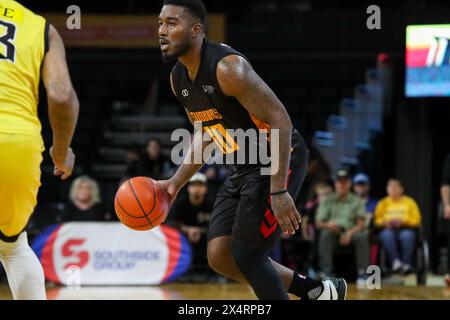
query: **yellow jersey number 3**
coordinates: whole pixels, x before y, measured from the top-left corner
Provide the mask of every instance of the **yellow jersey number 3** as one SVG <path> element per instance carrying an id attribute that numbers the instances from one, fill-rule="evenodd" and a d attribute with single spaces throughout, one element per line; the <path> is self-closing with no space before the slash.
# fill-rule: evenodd
<path id="1" fill-rule="evenodd" d="M 15 47 L 13 42 L 15 37 L 16 31 L 16 27 L 14 24 L 5 22 L 0 19 L 0 60 L 9 60 L 14 63 L 15 61 Z"/>

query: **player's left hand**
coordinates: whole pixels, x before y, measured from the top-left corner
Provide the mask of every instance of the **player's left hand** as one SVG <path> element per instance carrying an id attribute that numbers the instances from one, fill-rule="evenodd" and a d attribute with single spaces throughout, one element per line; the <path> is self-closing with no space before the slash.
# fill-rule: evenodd
<path id="1" fill-rule="evenodd" d="M 293 200 L 291 196 L 287 192 L 279 195 L 275 195 L 271 197 L 271 204 L 272 210 L 283 232 L 287 232 L 290 234 L 295 234 L 295 231 L 299 229 L 299 226 L 301 222 L 301 216 L 297 210 Z"/>

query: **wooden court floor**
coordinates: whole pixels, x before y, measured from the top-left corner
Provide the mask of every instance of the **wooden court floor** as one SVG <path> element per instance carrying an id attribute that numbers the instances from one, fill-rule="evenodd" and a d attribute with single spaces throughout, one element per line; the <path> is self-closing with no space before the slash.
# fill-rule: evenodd
<path id="1" fill-rule="evenodd" d="M 235 283 L 229 284 L 187 284 L 175 283 L 161 286 L 123 287 L 87 287 L 77 288 L 55 287 L 48 287 L 47 292 L 48 298 L 54 300 L 166 300 L 214 300 L 218 299 L 223 300 L 251 300 L 256 299 L 249 287 Z M 425 287 L 407 286 L 385 285 L 379 290 L 357 289 L 354 285 L 349 284 L 348 300 L 393 300 L 397 299 L 402 300 L 450 300 L 450 288 L 442 287 Z M 12 299 L 8 286 L 3 283 L 0 286 L 0 300 Z"/>

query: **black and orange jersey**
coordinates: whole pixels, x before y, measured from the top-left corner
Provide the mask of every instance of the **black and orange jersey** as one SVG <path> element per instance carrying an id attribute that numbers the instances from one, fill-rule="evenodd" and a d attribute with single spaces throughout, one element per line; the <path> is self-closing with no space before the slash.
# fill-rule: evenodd
<path id="1" fill-rule="evenodd" d="M 253 129 L 257 132 L 262 129 L 270 130 L 269 125 L 251 115 L 236 98 L 224 94 L 221 89 L 216 76 L 217 66 L 221 59 L 227 56 L 234 55 L 241 56 L 248 60 L 244 55 L 227 45 L 211 42 L 205 39 L 202 46 L 201 53 L 201 61 L 195 80 L 191 81 L 188 76 L 187 68 L 179 62 L 174 67 L 172 71 L 172 78 L 173 88 L 179 101 L 187 110 L 191 118 L 195 121 L 200 121 L 204 130 L 209 134 L 218 147 L 220 151 L 225 154 L 236 153 L 241 147 L 237 139 L 233 138 L 226 134 L 226 130 L 244 130 Z M 253 167 L 249 162 L 242 165 L 237 165 L 235 169 Z M 246 152 L 250 149 L 248 144 L 252 144 L 251 139 L 246 139 Z M 258 144 L 262 142 L 254 142 Z"/>

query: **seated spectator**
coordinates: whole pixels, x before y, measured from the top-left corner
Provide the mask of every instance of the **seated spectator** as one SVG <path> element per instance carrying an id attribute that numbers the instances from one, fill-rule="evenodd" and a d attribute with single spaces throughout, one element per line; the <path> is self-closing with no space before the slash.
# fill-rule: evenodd
<path id="1" fill-rule="evenodd" d="M 99 187 L 96 181 L 89 177 L 84 175 L 77 178 L 72 182 L 69 194 L 69 200 L 64 209 L 61 218 L 62 222 L 81 221 L 105 221 L 105 210 L 101 203 Z"/>
<path id="2" fill-rule="evenodd" d="M 414 199 L 404 195 L 404 188 L 400 180 L 396 179 L 389 179 L 387 186 L 387 190 L 388 196 L 382 199 L 376 207 L 374 221 L 377 228 L 381 229 L 379 236 L 383 247 L 386 251 L 389 259 L 392 263 L 392 271 L 407 273 L 411 271 L 412 259 L 416 243 L 416 229 L 420 226 L 421 220 L 421 214 L 417 204 Z M 400 245 L 400 251 L 398 247 L 398 242 Z"/>
<path id="3" fill-rule="evenodd" d="M 141 157 L 137 158 L 133 156 L 131 161 L 129 162 L 126 173 L 128 177 L 143 176 L 147 176 L 152 178 L 156 180 L 166 179 L 171 175 L 172 167 L 169 159 L 161 153 L 161 147 L 159 141 L 153 138 L 148 141 L 147 146 L 145 152 Z"/>
<path id="4" fill-rule="evenodd" d="M 192 246 L 193 252 L 193 256 L 191 272 L 204 272 L 209 269 L 206 253 L 207 247 L 207 235 L 209 220 L 213 207 L 206 197 L 207 191 L 207 179 L 205 175 L 197 172 L 190 180 L 187 187 L 187 195 L 182 196 L 174 204 L 171 210 L 171 214 L 177 226 L 187 237 Z"/>
<path id="5" fill-rule="evenodd" d="M 446 233 L 447 239 L 447 273 L 445 279 L 446 284 L 450 287 L 450 152 L 445 161 L 443 171 L 443 176 L 441 190 L 441 195 L 443 207 L 443 211 L 444 225 Z"/>
<path id="6" fill-rule="evenodd" d="M 365 205 L 366 213 L 366 222 L 365 224 L 368 228 L 372 226 L 375 209 L 380 199 L 375 198 L 370 195 L 370 180 L 368 176 L 364 173 L 360 173 L 355 175 L 353 179 L 353 187 L 354 191 L 363 201 Z"/>
<path id="7" fill-rule="evenodd" d="M 358 283 L 366 283 L 367 276 L 366 271 L 369 264 L 369 240 L 368 233 L 364 225 L 365 221 L 365 210 L 364 205 L 361 199 L 350 191 L 352 184 L 350 174 L 345 170 L 339 170 L 335 176 L 335 192 L 330 195 L 323 201 L 319 205 L 316 215 L 316 227 L 320 230 L 319 245 L 319 263 L 321 271 L 325 276 L 331 276 L 333 269 L 333 255 L 337 245 L 346 246 L 353 245 L 356 250 L 356 265 L 358 272 Z"/>

